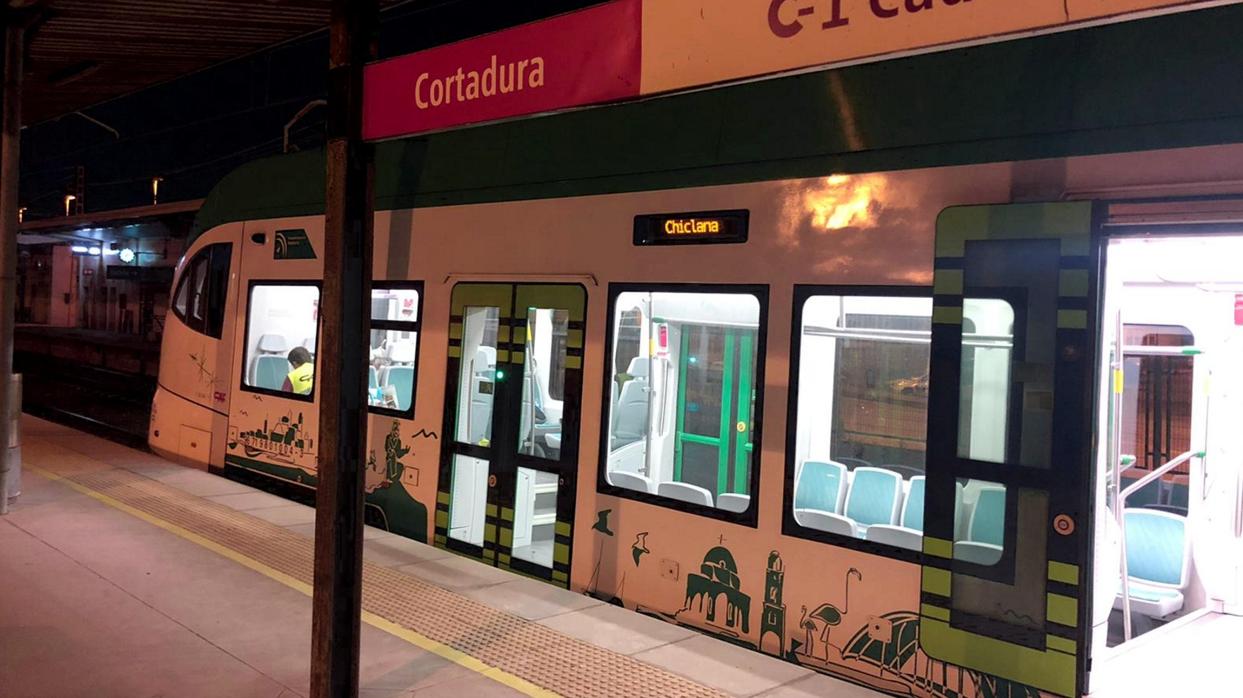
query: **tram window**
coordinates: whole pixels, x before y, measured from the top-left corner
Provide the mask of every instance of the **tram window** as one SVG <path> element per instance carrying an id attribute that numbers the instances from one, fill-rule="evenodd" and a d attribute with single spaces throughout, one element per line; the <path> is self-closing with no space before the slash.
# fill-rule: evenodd
<path id="1" fill-rule="evenodd" d="M 232 243 L 216 243 L 208 246 L 199 251 L 184 267 L 177 289 L 174 294 L 173 312 L 186 326 L 195 331 L 219 339 L 222 334 L 228 285 Z"/>
<path id="2" fill-rule="evenodd" d="M 798 392 L 794 462 L 794 485 L 790 490 L 794 522 L 801 527 L 918 550 L 922 544 L 924 480 L 932 300 L 926 297 L 813 295 L 804 302 L 801 311 L 801 333 L 798 339 Z"/>
<path id="3" fill-rule="evenodd" d="M 1125 357 L 1123 400 L 1121 412 L 1121 453 L 1135 457 L 1135 471 L 1153 470 L 1191 449 L 1191 424 L 1194 360 L 1192 355 L 1144 355 Z M 1157 505 L 1186 508 L 1188 479 L 1190 472 L 1188 464 L 1184 464 L 1133 495 L 1129 502 L 1133 505 Z M 1124 328 L 1124 346 L 1186 347 L 1195 345 L 1193 333 L 1185 327 L 1127 324 Z"/>
<path id="4" fill-rule="evenodd" d="M 378 286 L 372 289 L 370 342 L 369 346 L 368 385 L 369 405 L 374 409 L 400 413 L 404 416 L 413 416 L 421 309 L 419 288 L 408 286 Z"/>
<path id="5" fill-rule="evenodd" d="M 564 310 L 532 307 L 527 310 L 525 344 L 523 353 L 524 371 L 519 453 L 559 461 L 562 429 L 562 414 L 564 406 L 564 379 L 567 350 L 566 340 L 569 318 L 568 312 Z"/>
<path id="6" fill-rule="evenodd" d="M 464 309 L 463 316 L 462 356 L 460 361 L 456 428 L 454 439 L 460 443 L 472 444 L 486 447 L 490 445 L 495 382 L 504 376 L 498 375 L 497 358 L 497 345 L 499 321 L 499 307 L 469 306 Z"/>
<path id="7" fill-rule="evenodd" d="M 247 326 L 243 386 L 250 389 L 278 393 L 291 398 L 310 400 L 313 390 L 320 290 L 318 285 L 309 283 L 252 284 L 247 311 Z"/>
<path id="8" fill-rule="evenodd" d="M 960 407 L 958 452 L 960 457 L 997 463 L 1006 463 L 1008 424 L 1010 418 L 1014 340 L 1015 311 L 1007 301 L 997 299 L 967 298 L 964 302 L 964 313 L 960 381 Z"/>
<path id="9" fill-rule="evenodd" d="M 763 334 L 761 301 L 758 294 L 730 292 L 639 291 L 619 292 L 613 305 L 609 412 L 605 437 L 605 477 L 612 486 L 653 495 L 654 501 L 672 500 L 737 514 L 752 511 L 752 484 L 758 446 L 753 439 L 760 383 L 757 373 L 762 363 L 760 341 Z"/>

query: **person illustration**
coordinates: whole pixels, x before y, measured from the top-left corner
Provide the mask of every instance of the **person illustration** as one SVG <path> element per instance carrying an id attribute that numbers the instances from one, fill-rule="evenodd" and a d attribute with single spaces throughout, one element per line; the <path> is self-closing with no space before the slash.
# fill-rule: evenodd
<path id="1" fill-rule="evenodd" d="M 390 431 L 385 440 L 386 476 L 386 481 L 399 481 L 404 467 L 398 460 L 408 454 L 410 449 L 402 444 L 399 431 L 399 426 L 398 422 L 393 422 Z"/>
<path id="2" fill-rule="evenodd" d="M 287 358 L 292 367 L 282 386 L 282 390 L 300 395 L 310 395 L 313 387 L 314 366 L 310 352 L 304 347 L 299 346 L 290 351 Z"/>

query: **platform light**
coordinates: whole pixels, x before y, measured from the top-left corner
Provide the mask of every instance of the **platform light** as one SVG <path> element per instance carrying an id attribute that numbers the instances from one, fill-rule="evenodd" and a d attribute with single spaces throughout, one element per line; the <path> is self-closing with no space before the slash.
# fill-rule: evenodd
<path id="1" fill-rule="evenodd" d="M 126 264 L 132 263 L 136 257 L 136 253 L 132 248 L 126 247 L 119 251 L 119 257 L 120 261 Z"/>
<path id="2" fill-rule="evenodd" d="M 87 253 L 92 256 L 97 256 L 101 255 L 102 251 L 100 247 L 96 246 L 92 246 L 88 248 Z"/>
<path id="3" fill-rule="evenodd" d="M 81 245 L 72 245 L 71 248 L 71 252 L 75 254 L 87 254 L 89 248 L 85 246 Z"/>
<path id="4" fill-rule="evenodd" d="M 159 193 L 159 184 L 163 181 L 163 177 L 156 176 L 152 178 L 151 182 L 152 200 L 152 205 L 158 205 Z"/>
<path id="5" fill-rule="evenodd" d="M 67 194 L 64 198 L 64 203 L 65 215 L 68 216 L 70 215 L 72 205 L 77 199 L 76 195 L 71 194 Z"/>
<path id="6" fill-rule="evenodd" d="M 23 223 L 24 221 L 25 212 L 27 211 L 27 207 L 18 207 L 18 223 Z"/>

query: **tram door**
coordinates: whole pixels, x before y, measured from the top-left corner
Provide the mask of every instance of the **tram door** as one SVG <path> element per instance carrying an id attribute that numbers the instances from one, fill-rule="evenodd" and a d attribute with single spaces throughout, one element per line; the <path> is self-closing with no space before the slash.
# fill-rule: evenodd
<path id="1" fill-rule="evenodd" d="M 921 646 L 931 658 L 967 668 L 956 683 L 974 683 L 983 695 L 1030 695 L 1033 688 L 1067 696 L 1084 693 L 1091 589 L 1090 543 L 1093 527 L 1092 395 L 1096 348 L 1091 340 L 1096 308 L 1098 254 L 1090 202 L 1070 203 L 956 207 L 942 212 L 937 224 L 929 406 L 927 484 L 920 636 Z"/>
<path id="2" fill-rule="evenodd" d="M 568 586 L 580 417 L 585 290 L 579 285 L 464 283 L 454 287 L 451 302 L 444 440 L 436 517 L 436 544 L 499 566 Z"/>
<path id="3" fill-rule="evenodd" d="M 691 325 L 681 325 L 681 345 L 678 362 L 677 437 L 674 456 L 674 480 L 700 486 L 713 493 L 714 500 L 722 494 L 733 493 L 747 494 L 750 480 L 748 469 L 752 447 L 751 438 L 754 407 L 754 355 L 757 336 L 755 330 L 727 327 Z"/>

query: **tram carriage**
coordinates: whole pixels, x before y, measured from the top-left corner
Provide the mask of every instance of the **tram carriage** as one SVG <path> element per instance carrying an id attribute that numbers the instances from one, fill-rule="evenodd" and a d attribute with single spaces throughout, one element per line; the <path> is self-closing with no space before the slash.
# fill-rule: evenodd
<path id="1" fill-rule="evenodd" d="M 1033 70 L 1022 98 L 988 79 L 1020 57 L 1035 66 L 1071 48 L 1102 57 L 1162 36 L 1169 56 L 1231 56 L 1229 27 L 1243 22 L 1236 7 L 1187 16 L 1176 16 L 389 143 L 378 146 L 367 481 L 368 520 L 395 532 L 895 695 L 952 696 L 1084 695 L 1109 649 L 1179 618 L 1243 609 L 1241 498 L 1243 390 L 1243 273 L 1232 260 L 1243 258 L 1243 105 L 1207 85 L 1185 85 L 1155 58 L 1119 74 L 1106 57 L 1086 66 L 1058 103 L 1087 104 L 1108 85 L 1118 104 L 1154 99 L 1133 122 L 1106 108 L 1059 137 L 1040 135 L 1039 99 L 1061 84 L 1052 70 Z M 316 349 L 322 249 L 322 154 L 305 153 L 252 163 L 224 179 L 202 208 L 197 238 L 178 267 L 149 439 L 159 454 L 228 475 L 258 477 L 294 495 L 314 488 L 319 397 L 282 390 L 292 348 Z M 1005 125 L 954 124 L 962 112 L 948 99 L 925 102 L 928 123 L 912 125 L 896 104 L 932 95 L 951 66 Z M 825 96 L 824 81 L 903 87 L 852 117 Z M 775 104 L 823 126 L 826 136 L 773 115 Z"/>

